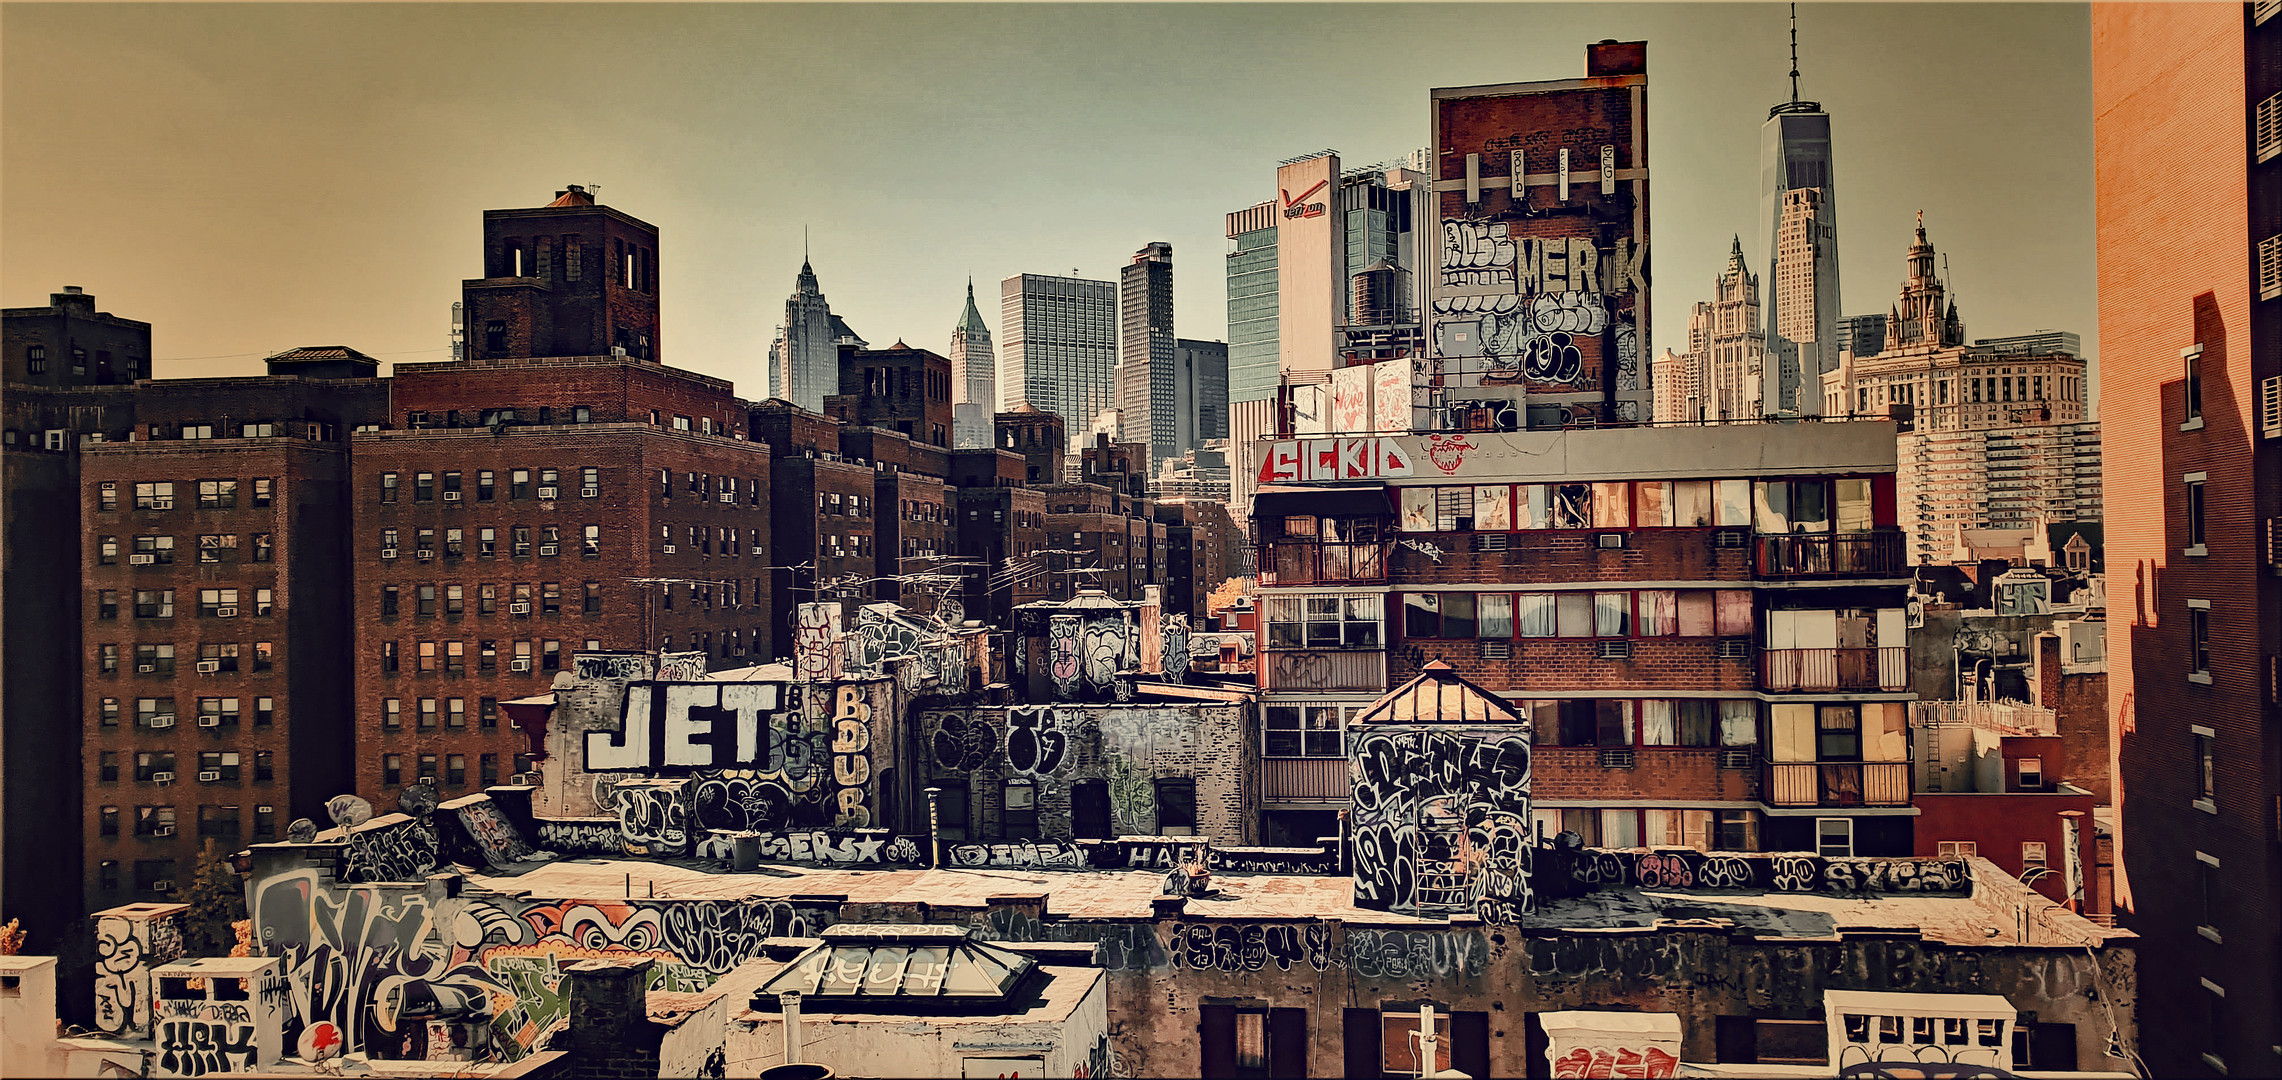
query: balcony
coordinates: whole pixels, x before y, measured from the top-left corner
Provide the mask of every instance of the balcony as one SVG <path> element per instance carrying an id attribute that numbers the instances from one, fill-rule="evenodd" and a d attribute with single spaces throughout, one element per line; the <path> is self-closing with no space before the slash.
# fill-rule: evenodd
<path id="1" fill-rule="evenodd" d="M 1762 535 L 1757 537 L 1757 575 L 1764 579 L 1791 579 L 1904 576 L 1910 571 L 1902 534 L 1898 529 L 1886 528 L 1867 533 L 1841 534 Z"/>
<path id="2" fill-rule="evenodd" d="M 1259 667 L 1260 688 L 1264 691 L 1367 691 L 1380 694 L 1387 689 L 1385 652 L 1381 650 L 1345 650 L 1324 649 L 1295 651 L 1267 650 Z"/>
<path id="3" fill-rule="evenodd" d="M 1761 651 L 1761 689 L 1772 691 L 1906 691 L 1910 686 L 1909 649 L 1898 647 L 1868 648 L 1769 649 Z"/>
<path id="4" fill-rule="evenodd" d="M 1770 763 L 1765 798 L 1767 805 L 1783 807 L 1836 807 L 1905 806 L 1910 804 L 1910 764 L 1906 762 L 1809 762 L 1805 763 Z"/>
<path id="5" fill-rule="evenodd" d="M 1386 543 L 1379 541 L 1341 542 L 1321 542 L 1313 540 L 1279 540 L 1260 543 L 1257 554 L 1261 585 L 1274 586 L 1317 584 L 1375 584 L 1387 581 Z"/>
<path id="6" fill-rule="evenodd" d="M 1350 776 L 1348 764 L 1344 758 L 1269 758 L 1262 761 L 1265 784 L 1264 801 L 1272 802 L 1346 803 L 1350 797 Z"/>

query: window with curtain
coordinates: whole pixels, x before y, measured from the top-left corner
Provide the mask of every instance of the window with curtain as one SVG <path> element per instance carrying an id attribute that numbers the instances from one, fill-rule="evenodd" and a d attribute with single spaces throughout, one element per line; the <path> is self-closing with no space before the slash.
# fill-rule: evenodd
<path id="1" fill-rule="evenodd" d="M 1432 532 L 1434 527 L 1436 504 L 1434 487 L 1414 486 L 1401 488 L 1401 529 L 1406 532 Z"/>
<path id="2" fill-rule="evenodd" d="M 1713 483 L 1707 481 L 1686 481 L 1672 484 L 1668 505 L 1669 522 L 1678 527 L 1711 527 L 1714 523 Z"/>
<path id="3" fill-rule="evenodd" d="M 1592 527 L 1604 529 L 1627 529 L 1632 526 L 1630 484 L 1625 482 L 1599 482 L 1592 484 Z"/>
<path id="4" fill-rule="evenodd" d="M 1667 482 L 1639 482 L 1634 485 L 1637 525 L 1643 528 L 1674 526 L 1675 505 L 1673 499 L 1674 484 Z"/>
<path id="5" fill-rule="evenodd" d="M 1757 744 L 1757 705 L 1751 700 L 1724 700 L 1719 702 L 1719 716 L 1720 744 L 1727 747 L 1750 746 Z"/>
<path id="6" fill-rule="evenodd" d="M 1506 485 L 1475 486 L 1472 496 L 1474 507 L 1476 531 L 1507 531 L 1514 527 L 1513 522 L 1511 488 Z"/>
<path id="7" fill-rule="evenodd" d="M 1628 637 L 1631 632 L 1631 606 L 1632 594 L 1628 592 L 1601 592 L 1593 594 L 1596 637 Z"/>
<path id="8" fill-rule="evenodd" d="M 1872 531 L 1873 526 L 1872 481 L 1864 479 L 1841 479 L 1834 482 L 1836 530 L 1841 533 L 1859 533 Z"/>
<path id="9" fill-rule="evenodd" d="M 1409 638 L 1435 638 L 1441 636 L 1441 594 L 1427 593 L 1409 593 L 1404 595 L 1404 637 Z"/>
<path id="10" fill-rule="evenodd" d="M 1551 637 L 1556 635 L 1556 604 L 1555 593 L 1522 593 L 1515 598 L 1517 627 L 1520 637 Z"/>
<path id="11" fill-rule="evenodd" d="M 1677 592 L 1669 590 L 1644 590 L 1637 593 L 1638 632 L 1640 636 L 1671 636 L 1678 630 Z"/>
<path id="12" fill-rule="evenodd" d="M 1752 525 L 1751 481 L 1740 479 L 1718 480 L 1713 483 L 1715 510 L 1714 525 L 1722 527 L 1746 527 Z"/>
<path id="13" fill-rule="evenodd" d="M 1551 527 L 1550 488 L 1544 484 L 1520 485 L 1516 490 L 1515 527 L 1519 529 L 1545 529 Z"/>
<path id="14" fill-rule="evenodd" d="M 1552 486 L 1550 527 L 1557 529 L 1583 529 L 1592 527 L 1594 506 L 1594 487 L 1587 484 L 1565 484 Z"/>
<path id="15" fill-rule="evenodd" d="M 1504 593 L 1480 594 L 1477 601 L 1478 636 L 1485 639 L 1504 640 L 1514 636 L 1513 606 L 1513 595 Z"/>

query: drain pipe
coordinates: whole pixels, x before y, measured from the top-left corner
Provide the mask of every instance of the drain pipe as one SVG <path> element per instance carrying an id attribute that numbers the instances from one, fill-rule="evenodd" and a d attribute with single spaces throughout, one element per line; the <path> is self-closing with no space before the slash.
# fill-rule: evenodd
<path id="1" fill-rule="evenodd" d="M 786 1064 L 801 1062 L 801 994 L 797 992 L 780 993 L 780 1004 L 783 1018 L 784 1038 L 784 1060 Z"/>

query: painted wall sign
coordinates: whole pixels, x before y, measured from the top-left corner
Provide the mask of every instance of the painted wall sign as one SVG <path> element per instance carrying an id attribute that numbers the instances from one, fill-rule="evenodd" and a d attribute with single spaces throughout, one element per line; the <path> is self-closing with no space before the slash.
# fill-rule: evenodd
<path id="1" fill-rule="evenodd" d="M 1266 443 L 1261 450 L 1262 458 L 1256 479 L 1262 483 L 1350 480 L 1411 476 L 1413 471 L 1410 452 L 1394 437 L 1288 440 Z"/>
<path id="2" fill-rule="evenodd" d="M 587 770 L 592 772 L 671 768 L 727 768 L 765 765 L 771 742 L 766 733 L 774 716 L 785 709 L 785 686 L 779 683 L 631 683 L 627 689 L 621 731 L 588 731 L 586 740 Z"/>

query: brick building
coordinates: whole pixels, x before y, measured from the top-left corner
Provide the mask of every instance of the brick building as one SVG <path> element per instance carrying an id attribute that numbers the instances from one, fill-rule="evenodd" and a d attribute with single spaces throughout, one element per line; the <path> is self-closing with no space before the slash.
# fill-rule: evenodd
<path id="1" fill-rule="evenodd" d="M 825 412 L 845 423 L 880 427 L 899 432 L 918 443 L 948 448 L 952 443 L 951 361 L 928 350 L 909 347 L 900 341 L 886 349 L 842 348 L 839 355 L 839 383 L 842 393 L 825 398 Z"/>
<path id="2" fill-rule="evenodd" d="M 2282 1069 L 2282 791 L 2282 726 L 2276 723 L 2278 605 L 2282 599 L 2275 521 L 2282 516 L 2282 350 L 2282 162 L 2282 134 L 2272 122 L 2282 81 L 2282 26 L 2270 4 L 2193 6 L 2097 5 L 2091 12 L 2107 568 L 2117 585 L 2107 648 L 2120 827 L 2118 909 L 2160 962 L 2145 970 L 2145 1068 L 2158 1075 L 2271 1075 Z M 2207 162 L 2187 186 L 2167 170 L 2182 161 Z M 2180 191 L 2193 190 L 2191 208 L 2175 203 Z"/>
<path id="3" fill-rule="evenodd" d="M 1907 585 L 1893 519 L 1890 424 L 1650 428 L 1272 442 L 1258 448 L 1260 546 L 1267 843 L 1323 835 L 1349 794 L 1344 728 L 1360 707 L 1437 660 L 1506 701 L 1535 725 L 1536 814 L 1545 832 L 1574 831 L 1590 845 L 1681 844 L 1730 850 L 1819 850 L 1828 854 L 1896 855 L 1909 852 Z"/>
<path id="4" fill-rule="evenodd" d="M 660 361 L 657 228 L 611 207 L 599 206 L 582 186 L 570 185 L 545 207 L 486 211 L 483 216 L 483 277 L 463 282 L 468 359 L 604 355 L 617 348 L 640 360 Z"/>
<path id="5" fill-rule="evenodd" d="M 386 390 L 371 359 L 342 346 L 292 350 L 270 358 L 268 377 L 149 381 L 149 325 L 93 312 L 93 299 L 75 289 L 56 295 L 50 308 L 8 311 L 8 356 L 36 381 L 8 387 L 9 571 L 7 587 L 9 866 L 43 866 L 43 878 L 10 877 L 7 902 L 40 937 L 84 911 L 176 895 L 194 873 L 201 844 L 277 838 L 291 817 L 321 814 L 323 801 L 347 787 L 352 750 L 348 680 L 352 618 L 345 578 L 349 432 L 385 420 Z M 31 859 L 16 823 L 48 833 L 49 851 Z M 33 351 L 91 361 L 32 372 Z"/>

